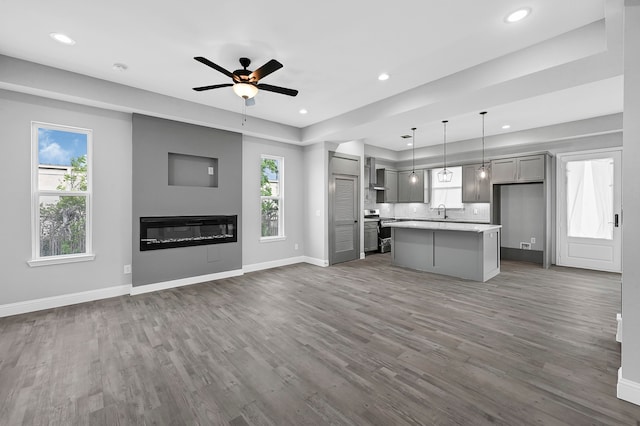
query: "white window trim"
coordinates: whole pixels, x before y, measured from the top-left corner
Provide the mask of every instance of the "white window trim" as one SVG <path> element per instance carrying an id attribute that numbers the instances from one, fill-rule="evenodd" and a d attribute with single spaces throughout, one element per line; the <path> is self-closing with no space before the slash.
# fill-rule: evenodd
<path id="1" fill-rule="evenodd" d="M 463 182 L 461 182 L 460 186 L 438 186 L 436 173 L 444 168 L 440 167 L 431 170 L 430 183 L 431 181 L 430 196 L 430 201 L 429 205 L 431 210 L 434 211 L 438 210 L 438 206 L 435 205 L 434 189 L 460 189 L 462 192 Z M 464 209 L 464 204 L 461 197 L 461 205 L 452 207 L 446 206 L 446 210 L 460 210 Z M 459 173 L 462 174 L 462 166 L 450 166 L 446 169 L 453 169 L 455 168 L 460 170 Z"/>
<path id="2" fill-rule="evenodd" d="M 268 236 L 266 237 L 260 236 L 260 242 L 273 242 L 286 240 L 285 223 L 285 193 L 284 189 L 285 175 L 285 168 L 284 164 L 285 160 L 284 156 L 279 156 L 264 154 L 260 155 L 260 162 L 261 164 L 263 159 L 271 159 L 279 161 L 279 197 L 270 196 L 272 197 L 260 195 L 260 208 L 264 199 L 275 199 L 279 200 L 279 206 L 278 225 L 279 235 L 275 236 Z"/>
<path id="3" fill-rule="evenodd" d="M 31 237 L 32 257 L 26 262 L 29 266 L 33 267 L 89 261 L 94 260 L 95 256 L 92 245 L 92 208 L 93 180 L 92 176 L 93 166 L 93 131 L 89 129 L 42 122 L 31 121 L 31 196 L 32 200 L 31 217 Z M 39 157 L 38 132 L 39 128 L 87 134 L 87 191 L 40 191 L 38 185 Z M 48 195 L 63 196 L 67 195 L 78 196 L 84 196 L 86 200 L 86 252 L 70 255 L 50 256 L 40 257 L 40 235 L 39 202 L 41 195 Z"/>

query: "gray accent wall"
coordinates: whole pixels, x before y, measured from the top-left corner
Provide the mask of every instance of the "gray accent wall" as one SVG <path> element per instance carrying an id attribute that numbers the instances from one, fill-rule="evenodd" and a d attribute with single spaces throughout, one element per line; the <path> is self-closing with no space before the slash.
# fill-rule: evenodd
<path id="1" fill-rule="evenodd" d="M 0 130 L 3 155 L 4 196 L 0 216 L 3 243 L 0 247 L 0 305 L 29 301 L 126 285 L 130 283 L 131 276 L 123 273 L 123 265 L 131 263 L 131 119 L 129 114 L 111 111 L 9 91 L 0 90 Z M 33 267 L 28 266 L 31 254 L 31 121 L 93 129 L 93 251 L 96 258 L 92 261 Z"/>
<path id="2" fill-rule="evenodd" d="M 133 184 L 132 251 L 133 287 L 242 269 L 242 238 L 243 234 L 242 207 L 242 135 L 237 133 L 142 115 L 133 114 Z M 157 250 L 141 252 L 139 248 L 139 217 L 158 216 L 179 216 L 183 215 L 238 215 L 238 242 Z M 168 186 L 168 157 L 170 152 L 218 159 L 218 187 Z"/>

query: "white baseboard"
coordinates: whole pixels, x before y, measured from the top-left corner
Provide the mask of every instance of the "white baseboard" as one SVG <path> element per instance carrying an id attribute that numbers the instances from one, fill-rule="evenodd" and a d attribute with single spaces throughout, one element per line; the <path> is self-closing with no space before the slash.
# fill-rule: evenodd
<path id="1" fill-rule="evenodd" d="M 10 304 L 0 305 L 0 317 L 4 317 L 54 308 L 81 303 L 124 295 L 128 295 L 131 289 L 131 285 L 121 285 L 112 287 L 69 294 L 13 303 Z"/>
<path id="2" fill-rule="evenodd" d="M 329 262 L 326 260 L 304 256 L 304 262 L 307 263 L 311 264 L 316 266 L 325 267 L 329 266 Z"/>
<path id="3" fill-rule="evenodd" d="M 619 368 L 618 373 L 617 398 L 618 398 L 637 405 L 640 405 L 640 383 L 634 382 L 627 379 L 622 378 L 622 368 Z"/>
<path id="4" fill-rule="evenodd" d="M 13 303 L 0 305 L 0 318 L 15 315 L 70 305 L 125 295 L 137 295 L 167 289 L 184 286 L 231 277 L 240 276 L 244 273 L 304 262 L 314 265 L 324 267 L 328 266 L 328 261 L 305 256 L 300 256 L 280 260 L 244 266 L 243 269 L 227 271 L 205 275 L 138 286 L 123 285 L 94 290 Z"/>
<path id="5" fill-rule="evenodd" d="M 174 280 L 131 287 L 131 296 L 162 290 L 184 286 L 206 282 L 221 279 L 239 276 L 243 275 L 243 270 L 239 269 L 204 275 Z"/>
<path id="6" fill-rule="evenodd" d="M 617 324 L 616 337 L 616 341 L 620 343 L 622 342 L 622 318 L 621 314 L 617 314 L 616 316 Z"/>
<path id="7" fill-rule="evenodd" d="M 247 265 L 244 265 L 243 268 L 244 273 L 253 272 L 277 267 L 290 265 L 305 262 L 304 256 L 295 257 L 266 262 L 259 263 Z"/>

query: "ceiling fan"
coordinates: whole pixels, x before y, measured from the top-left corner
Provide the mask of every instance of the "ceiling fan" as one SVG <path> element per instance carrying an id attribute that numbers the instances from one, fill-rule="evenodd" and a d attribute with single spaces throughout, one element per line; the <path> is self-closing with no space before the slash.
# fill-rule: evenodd
<path id="1" fill-rule="evenodd" d="M 259 89 L 291 96 L 295 96 L 299 93 L 297 90 L 260 83 L 258 81 L 284 66 L 274 58 L 254 71 L 246 69 L 251 65 L 251 60 L 247 58 L 240 58 L 239 61 L 243 69 L 235 70 L 233 73 L 203 57 L 199 56 L 194 59 L 214 69 L 231 78 L 234 83 L 229 83 L 197 87 L 192 89 L 196 91 L 202 91 L 232 86 L 235 93 L 244 99 L 247 105 L 253 105 L 250 101 L 257 93 Z"/>

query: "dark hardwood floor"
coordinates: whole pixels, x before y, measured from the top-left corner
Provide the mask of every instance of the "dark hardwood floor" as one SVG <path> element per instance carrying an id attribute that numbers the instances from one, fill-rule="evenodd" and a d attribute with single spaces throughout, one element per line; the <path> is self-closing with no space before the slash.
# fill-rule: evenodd
<path id="1" fill-rule="evenodd" d="M 543 425 L 640 424 L 640 407 L 616 399 L 617 370 L 620 364 L 620 345 L 615 342 L 616 314 L 620 308 L 620 275 L 556 267 L 548 270 L 527 263 L 503 262 L 502 274 L 484 284 L 392 267 L 388 254 L 326 268 L 302 264 L 253 273 L 234 278 L 132 297 L 127 296 L 0 319 L 0 425 L 38 424 L 82 425 L 149 424 L 176 425 L 374 425 L 459 424 Z"/>

